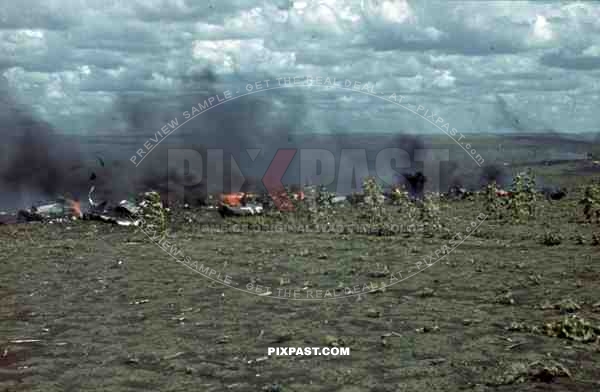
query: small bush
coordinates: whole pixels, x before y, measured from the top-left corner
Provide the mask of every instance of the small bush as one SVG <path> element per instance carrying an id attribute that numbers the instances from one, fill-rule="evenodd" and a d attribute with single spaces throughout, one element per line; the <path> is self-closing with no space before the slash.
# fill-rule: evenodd
<path id="1" fill-rule="evenodd" d="M 485 189 L 485 193 L 486 211 L 488 216 L 492 218 L 498 219 L 502 218 L 502 211 L 504 207 L 503 201 L 498 197 L 497 193 L 498 189 L 497 185 L 495 180 L 487 185 Z"/>
<path id="2" fill-rule="evenodd" d="M 600 223 L 600 186 L 596 185 L 590 185 L 585 188 L 584 194 L 584 198 L 580 202 L 583 206 L 583 213 L 586 220 L 591 223 Z"/>
<path id="3" fill-rule="evenodd" d="M 513 180 L 511 196 L 508 203 L 509 210 L 512 214 L 513 221 L 519 223 L 525 220 L 534 218 L 536 213 L 537 193 L 535 189 L 535 178 L 532 171 L 528 170 L 527 172 L 521 173 L 514 177 Z"/>
<path id="4" fill-rule="evenodd" d="M 561 320 L 548 323 L 544 325 L 544 333 L 549 336 L 563 338 L 573 340 L 579 342 L 593 342 L 598 340 L 600 332 L 600 327 L 592 325 L 591 323 L 575 315 L 572 315 Z"/>
<path id="5" fill-rule="evenodd" d="M 544 235 L 542 243 L 547 246 L 553 246 L 560 245 L 562 242 L 562 237 L 559 233 L 546 232 Z"/>
<path id="6" fill-rule="evenodd" d="M 141 194 L 139 205 L 141 209 L 141 215 L 144 219 L 146 223 L 146 227 L 155 229 L 160 235 L 165 235 L 167 228 L 167 214 L 161 200 L 160 193 L 153 191 L 149 191 Z"/>
<path id="7" fill-rule="evenodd" d="M 382 189 L 374 177 L 366 177 L 363 181 L 363 192 L 364 196 L 363 203 L 365 207 L 365 211 L 363 215 L 370 223 L 375 225 L 384 223 L 386 217 L 383 210 L 384 204 L 384 198 Z"/>
<path id="8" fill-rule="evenodd" d="M 431 235 L 438 232 L 442 229 L 442 225 L 440 219 L 441 214 L 439 204 L 435 201 L 431 195 L 426 195 L 421 205 L 421 220 L 424 226 L 426 234 Z"/>

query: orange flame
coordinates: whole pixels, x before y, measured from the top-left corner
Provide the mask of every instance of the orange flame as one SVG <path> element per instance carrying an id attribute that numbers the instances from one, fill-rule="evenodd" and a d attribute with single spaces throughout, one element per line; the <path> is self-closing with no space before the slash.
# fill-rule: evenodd
<path id="1" fill-rule="evenodd" d="M 240 206 L 245 194 L 241 192 L 236 193 L 220 194 L 220 200 L 222 204 L 225 204 L 232 207 L 239 206 Z"/>
<path id="2" fill-rule="evenodd" d="M 79 201 L 71 200 L 67 200 L 67 209 L 68 207 L 67 213 L 72 216 L 79 218 L 82 218 L 83 215 L 81 209 L 81 205 Z"/>

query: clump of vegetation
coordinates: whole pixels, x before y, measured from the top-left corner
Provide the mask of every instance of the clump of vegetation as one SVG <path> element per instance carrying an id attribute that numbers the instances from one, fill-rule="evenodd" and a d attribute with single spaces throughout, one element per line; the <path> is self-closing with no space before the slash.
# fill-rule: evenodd
<path id="1" fill-rule="evenodd" d="M 328 191 L 328 189 L 323 185 L 317 190 L 316 186 L 310 185 L 305 185 L 303 188 L 303 192 L 304 200 L 298 201 L 296 203 L 296 216 L 300 218 L 300 220 L 307 220 L 312 224 L 330 224 L 335 214 L 333 210 L 334 205 L 333 204 L 334 193 Z"/>
<path id="2" fill-rule="evenodd" d="M 328 347 L 348 347 L 349 344 L 350 343 L 343 338 L 331 335 L 326 335 L 324 338 L 324 344 Z"/>
<path id="3" fill-rule="evenodd" d="M 575 312 L 581 309 L 580 305 L 576 302 L 573 300 L 569 298 L 567 298 L 555 304 L 554 303 L 554 308 L 560 310 L 561 312 L 565 312 L 570 313 Z"/>
<path id="4" fill-rule="evenodd" d="M 403 207 L 408 206 L 411 202 L 410 198 L 409 193 L 403 185 L 398 185 L 393 188 L 391 194 L 391 200 L 393 205 Z"/>
<path id="5" fill-rule="evenodd" d="M 432 196 L 426 194 L 421 205 L 421 214 L 420 218 L 424 226 L 425 233 L 428 235 L 432 235 L 437 232 L 439 232 L 442 228 L 440 217 L 441 214 L 439 204 L 435 202 Z"/>
<path id="6" fill-rule="evenodd" d="M 315 214 L 318 210 L 318 196 L 317 191 L 315 186 L 311 185 L 305 185 L 303 188 L 304 195 L 304 199 L 303 203 L 305 210 L 310 214 Z"/>
<path id="7" fill-rule="evenodd" d="M 596 246 L 600 245 L 600 233 L 593 233 L 592 238 L 591 244 L 594 246 Z"/>
<path id="8" fill-rule="evenodd" d="M 349 204 L 355 207 L 361 205 L 363 201 L 364 197 L 365 196 L 361 193 L 357 192 L 352 192 L 352 193 L 348 198 Z"/>
<path id="9" fill-rule="evenodd" d="M 553 246 L 560 245 L 562 242 L 562 237 L 559 233 L 547 232 L 546 231 L 543 238 L 542 243 L 547 246 Z"/>
<path id="10" fill-rule="evenodd" d="M 363 201 L 365 208 L 363 215 L 372 227 L 376 228 L 384 225 L 388 220 L 384 210 L 384 199 L 382 187 L 376 181 L 375 177 L 369 176 L 364 179 L 362 184 L 364 197 Z"/>
<path id="11" fill-rule="evenodd" d="M 153 191 L 142 193 L 142 199 L 139 204 L 141 208 L 141 215 L 143 218 L 145 223 L 145 227 L 155 229 L 158 233 L 165 234 L 167 227 L 167 216 L 161 200 L 160 193 Z"/>
<path id="12" fill-rule="evenodd" d="M 318 208 L 322 210 L 331 208 L 333 205 L 333 199 L 336 195 L 334 193 L 329 191 L 326 187 L 322 185 L 319 189 L 319 190 L 316 196 Z"/>
<path id="13" fill-rule="evenodd" d="M 512 322 L 509 326 L 505 328 L 507 331 L 518 332 L 539 333 L 540 331 L 539 327 L 534 325 L 528 325 L 522 322 Z"/>
<path id="14" fill-rule="evenodd" d="M 514 305 L 515 303 L 512 292 L 508 291 L 496 297 L 495 302 L 500 304 L 507 305 Z"/>
<path id="15" fill-rule="evenodd" d="M 429 206 L 431 211 L 424 211 L 418 207 L 414 200 L 412 200 L 404 185 L 397 185 L 392 189 L 391 196 L 392 205 L 396 206 L 401 216 L 401 221 L 407 225 L 403 228 L 405 233 L 414 233 L 421 227 L 423 222 L 418 220 L 424 215 L 435 214 L 434 207 L 433 205 Z M 435 215 L 431 217 L 435 220 Z"/>
<path id="16" fill-rule="evenodd" d="M 364 179 L 362 184 L 364 196 L 364 202 L 367 208 L 375 210 L 380 211 L 383 206 L 384 202 L 383 191 L 381 186 L 377 182 L 376 177 L 369 176 Z"/>
<path id="17" fill-rule="evenodd" d="M 587 222 L 594 223 L 600 223 L 600 185 L 590 185 L 585 188 L 584 193 L 584 198 L 580 202 L 583 206 L 583 213 Z"/>
<path id="18" fill-rule="evenodd" d="M 572 315 L 563 319 L 545 324 L 544 329 L 544 333 L 549 336 L 563 338 L 573 340 L 579 342 L 593 342 L 598 340 L 600 335 L 600 327 L 593 325 L 587 321 L 575 315 Z"/>
<path id="19" fill-rule="evenodd" d="M 508 204 L 508 207 L 514 221 L 519 222 L 535 217 L 537 197 L 536 198 L 537 193 L 535 189 L 535 178 L 532 172 L 529 169 L 527 172 L 521 173 L 513 178 L 512 189 Z"/>
<path id="20" fill-rule="evenodd" d="M 529 380 L 534 381 L 551 382 L 556 378 L 562 377 L 571 378 L 572 376 L 570 371 L 563 365 L 557 362 L 552 361 L 548 362 L 536 361 L 529 364 L 519 363 L 512 363 L 502 376 L 498 377 L 494 382 L 488 383 L 491 385 L 506 385 L 523 383 Z"/>
<path id="21" fill-rule="evenodd" d="M 502 200 L 497 196 L 498 188 L 496 183 L 497 182 L 493 181 L 485 187 L 485 193 L 486 211 L 488 216 L 493 218 L 498 219 L 502 218 L 502 211 L 504 206 Z"/>

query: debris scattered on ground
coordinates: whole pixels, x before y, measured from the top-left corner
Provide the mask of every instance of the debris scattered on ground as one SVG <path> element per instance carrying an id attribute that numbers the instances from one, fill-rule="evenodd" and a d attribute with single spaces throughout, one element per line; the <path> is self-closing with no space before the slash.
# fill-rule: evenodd
<path id="1" fill-rule="evenodd" d="M 378 309 L 370 308 L 367 311 L 367 317 L 372 318 L 377 318 L 381 317 L 382 313 L 383 312 L 376 310 Z"/>
<path id="2" fill-rule="evenodd" d="M 139 195 L 136 202 L 129 200 L 122 200 L 116 205 L 112 206 L 106 201 L 100 203 L 96 202 L 93 198 L 94 187 L 91 187 L 89 194 L 90 211 L 85 216 L 86 219 L 95 220 L 116 224 L 120 226 L 139 226 L 143 220 L 147 229 L 155 229 L 163 233 L 166 229 L 166 210 L 163 205 L 160 196 L 158 192 L 152 191 L 145 192 Z"/>
<path id="3" fill-rule="evenodd" d="M 462 200 L 473 197 L 474 193 L 461 186 L 455 185 L 451 187 L 447 193 L 443 195 L 446 199 L 451 200 Z"/>
<path id="4" fill-rule="evenodd" d="M 333 347 L 347 346 L 347 342 L 341 338 L 336 337 L 331 335 L 326 335 L 324 339 L 325 343 L 326 346 Z"/>
<path id="5" fill-rule="evenodd" d="M 415 332 L 420 333 L 425 333 L 436 332 L 440 330 L 440 327 L 436 325 L 432 326 L 426 326 L 419 328 L 416 329 Z"/>
<path id="6" fill-rule="evenodd" d="M 241 216 L 248 216 L 259 215 L 264 212 L 263 206 L 257 202 L 259 196 L 239 192 L 237 193 L 225 194 L 221 195 L 217 206 L 218 210 L 222 217 Z"/>
<path id="7" fill-rule="evenodd" d="M 509 351 L 521 346 L 525 344 L 525 342 L 520 342 L 513 344 L 507 347 L 506 350 Z"/>
<path id="8" fill-rule="evenodd" d="M 402 337 L 402 335 L 401 334 L 394 331 L 393 331 L 386 333 L 382 335 L 382 338 L 394 336 L 397 337 Z"/>
<path id="9" fill-rule="evenodd" d="M 248 360 L 248 362 L 246 363 L 250 364 L 262 362 L 267 360 L 270 358 L 267 356 L 262 356 L 264 357 L 260 357 L 253 360 Z"/>
<path id="10" fill-rule="evenodd" d="M 9 343 L 14 344 L 18 344 L 35 343 L 40 342 L 43 340 L 37 339 L 17 339 L 9 342 Z"/>
<path id="11" fill-rule="evenodd" d="M 417 296 L 425 298 L 435 296 L 435 291 L 432 289 L 427 287 L 421 290 L 416 293 Z"/>
<path id="12" fill-rule="evenodd" d="M 174 359 L 181 356 L 185 354 L 185 352 L 177 352 L 174 354 L 168 355 L 163 357 L 163 360 L 169 360 Z"/>
<path id="13" fill-rule="evenodd" d="M 495 301 L 496 302 L 500 304 L 509 305 L 514 305 L 515 301 L 513 297 L 512 292 L 509 291 L 505 293 L 498 296 Z"/>
<path id="14" fill-rule="evenodd" d="M 396 332 L 392 332 L 386 333 L 380 336 L 381 340 L 380 341 L 383 346 L 386 346 L 387 344 L 387 338 L 390 337 L 394 336 L 395 337 L 402 337 L 402 335 Z"/>
<path id="15" fill-rule="evenodd" d="M 270 385 L 264 386 L 262 389 L 262 391 L 267 392 L 282 392 L 283 390 L 280 384 L 272 384 Z"/>
<path id="16" fill-rule="evenodd" d="M 518 332 L 540 333 L 540 329 L 538 326 L 532 325 L 528 325 L 522 322 L 512 322 L 509 326 L 505 328 L 507 331 Z"/>
<path id="17" fill-rule="evenodd" d="M 150 302 L 148 299 L 140 299 L 142 300 L 138 300 L 131 302 L 130 301 L 130 305 L 137 305 L 144 304 Z"/>
<path id="18" fill-rule="evenodd" d="M 83 217 L 80 202 L 78 201 L 66 198 L 59 198 L 58 200 L 44 204 L 41 204 L 34 206 L 27 210 L 19 210 L 17 218 L 17 222 L 25 222 L 38 221 L 52 223 L 66 222 L 75 219 L 80 219 Z"/>

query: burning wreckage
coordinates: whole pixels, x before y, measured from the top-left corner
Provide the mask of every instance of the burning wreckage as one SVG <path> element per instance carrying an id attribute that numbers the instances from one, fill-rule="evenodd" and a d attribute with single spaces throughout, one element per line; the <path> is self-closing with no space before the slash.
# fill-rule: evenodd
<path id="1" fill-rule="evenodd" d="M 83 217 L 80 202 L 66 198 L 60 198 L 56 201 L 35 206 L 33 206 L 27 210 L 19 210 L 17 216 L 16 221 L 19 222 L 44 221 L 55 222 L 60 222 L 71 219 L 82 219 Z"/>
<path id="2" fill-rule="evenodd" d="M 145 226 L 154 226 L 162 229 L 166 227 L 167 213 L 169 209 L 164 207 L 159 193 L 154 191 L 143 192 L 132 200 L 122 200 L 114 205 L 107 201 L 97 202 L 94 198 L 95 186 L 91 186 L 88 195 L 88 206 L 85 213 L 79 200 L 62 197 L 52 202 L 39 204 L 28 209 L 18 211 L 17 215 L 0 214 L 0 223 L 44 222 L 49 223 L 60 223 L 79 219 L 100 221 L 121 226 L 138 226 L 143 222 Z M 275 203 L 280 211 L 291 210 L 286 207 L 294 208 L 290 202 L 306 201 L 304 191 L 291 191 L 282 188 L 280 193 L 273 195 L 243 192 L 223 193 L 215 198 L 211 195 L 208 200 L 217 200 L 207 208 L 217 210 L 223 218 L 229 217 L 262 215 L 265 211 L 274 209 Z M 423 174 L 419 172 L 411 175 L 404 175 L 405 183 L 395 191 L 402 190 L 410 200 L 419 200 L 424 194 L 424 185 L 427 180 Z M 459 200 L 470 199 L 479 194 L 479 191 L 471 191 L 459 185 L 452 185 L 447 193 L 438 195 L 447 200 Z M 362 195 L 340 196 L 326 191 L 330 204 L 351 204 L 355 202 L 364 202 Z M 541 190 L 549 200 L 560 200 L 566 196 L 566 189 L 545 189 Z M 394 201 L 394 187 L 390 192 L 383 192 L 382 202 Z M 496 188 L 496 196 L 503 198 L 511 197 L 512 192 Z M 189 207 L 186 203 L 183 208 Z"/>
<path id="3" fill-rule="evenodd" d="M 164 207 L 159 193 L 154 191 L 143 192 L 134 200 L 122 200 L 114 205 L 106 201 L 99 202 L 94 199 L 95 186 L 92 186 L 88 194 L 88 210 L 83 212 L 80 201 L 64 197 L 59 198 L 55 201 L 36 205 L 28 209 L 19 210 L 16 216 L 2 215 L 1 223 L 20 223 L 33 222 L 60 223 L 79 219 L 100 221 L 125 226 L 139 226 L 143 221 L 147 225 L 166 226 L 166 213 L 169 209 Z M 238 192 L 238 193 L 221 194 L 217 204 L 211 207 L 216 208 L 223 217 L 257 215 L 261 214 L 271 206 L 267 197 L 261 198 L 255 194 Z"/>
<path id="4" fill-rule="evenodd" d="M 3 215 L 2 223 L 21 223 L 32 222 L 61 223 L 79 219 L 88 220 L 95 220 L 125 226 L 138 226 L 142 220 L 151 225 L 165 225 L 165 212 L 168 210 L 164 208 L 159 194 L 153 191 L 145 192 L 139 195 L 136 201 L 124 200 L 115 205 L 111 205 L 106 201 L 99 203 L 94 200 L 93 195 L 96 187 L 92 186 L 88 195 L 89 206 L 87 211 L 83 212 L 80 201 L 65 197 L 60 197 L 56 201 L 35 205 L 28 209 L 19 210 L 16 216 Z"/>

